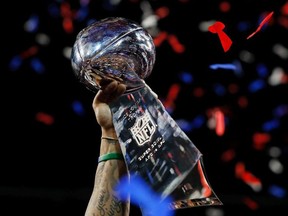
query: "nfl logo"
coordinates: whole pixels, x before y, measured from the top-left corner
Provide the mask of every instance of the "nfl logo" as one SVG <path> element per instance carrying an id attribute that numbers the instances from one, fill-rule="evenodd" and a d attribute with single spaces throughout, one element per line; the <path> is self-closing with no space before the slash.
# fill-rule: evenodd
<path id="1" fill-rule="evenodd" d="M 149 114 L 145 112 L 145 114 L 139 118 L 137 120 L 134 125 L 130 129 L 131 132 L 138 145 L 141 146 L 145 144 L 146 142 L 150 141 L 152 136 L 155 131 L 155 129 L 156 127 Z"/>

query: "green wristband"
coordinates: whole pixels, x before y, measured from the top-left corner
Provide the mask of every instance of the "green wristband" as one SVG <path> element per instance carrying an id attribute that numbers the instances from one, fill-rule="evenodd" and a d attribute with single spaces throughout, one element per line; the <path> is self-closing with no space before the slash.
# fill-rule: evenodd
<path id="1" fill-rule="evenodd" d="M 106 153 L 108 154 L 101 155 L 98 159 L 98 163 L 105 161 L 114 159 L 119 160 L 124 160 L 124 158 L 122 154 L 120 153 Z"/>

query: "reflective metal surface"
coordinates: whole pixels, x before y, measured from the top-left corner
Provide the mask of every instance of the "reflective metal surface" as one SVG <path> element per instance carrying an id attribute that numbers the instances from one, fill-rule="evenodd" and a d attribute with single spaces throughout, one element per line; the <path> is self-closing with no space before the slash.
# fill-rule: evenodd
<path id="1" fill-rule="evenodd" d="M 151 74 L 155 61 L 155 48 L 152 37 L 150 35 L 145 29 L 133 21 L 120 17 L 110 17 L 105 19 L 95 22 L 85 28 L 78 33 L 77 37 L 72 49 L 71 60 L 73 70 L 78 79 L 83 83 L 91 90 L 95 92 L 100 88 L 98 84 L 102 78 L 111 78 L 116 79 L 127 85 L 127 92 L 143 85 L 143 80 Z"/>

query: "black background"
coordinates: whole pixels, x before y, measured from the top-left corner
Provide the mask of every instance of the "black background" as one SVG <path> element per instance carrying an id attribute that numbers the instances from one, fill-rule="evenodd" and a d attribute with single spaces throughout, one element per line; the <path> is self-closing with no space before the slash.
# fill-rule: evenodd
<path id="1" fill-rule="evenodd" d="M 157 9 L 164 7 L 169 9 L 168 16 L 158 19 L 157 30 L 176 36 L 178 40 L 185 48 L 184 53 L 176 53 L 167 39 L 156 48 L 156 62 L 152 73 L 145 81 L 158 95 L 164 102 L 171 86 L 178 83 L 181 88 L 179 94 L 174 103 L 174 109 L 171 115 L 176 120 L 184 119 L 189 122 L 199 116 L 204 117 L 204 124 L 186 133 L 203 154 L 205 167 L 212 187 L 224 205 L 219 207 L 202 207 L 176 211 L 176 215 L 241 216 L 269 214 L 287 211 L 287 163 L 288 123 L 287 119 L 288 91 L 287 81 L 273 86 L 267 81 L 275 68 L 282 68 L 287 77 L 287 58 L 282 58 L 274 53 L 275 45 L 279 44 L 288 49 L 288 31 L 283 22 L 288 17 L 283 13 L 286 1 L 258 0 L 230 1 L 231 9 L 226 12 L 220 10 L 221 1 L 163 0 L 144 1 L 136 0 L 127 1 L 123 0 L 113 6 L 107 1 L 91 1 L 87 7 L 87 15 L 82 21 L 72 17 L 74 31 L 66 32 L 62 25 L 63 17 L 58 10 L 53 16 L 50 9 L 60 9 L 64 3 L 69 3 L 72 12 L 77 12 L 80 8 L 80 1 L 35 1 L 11 1 L 3 3 L 2 23 L 1 66 L 1 130 L 0 171 L 0 216 L 29 215 L 84 215 L 93 185 L 100 140 L 100 129 L 96 122 L 91 105 L 94 95 L 78 82 L 73 74 L 69 57 L 65 57 L 64 50 L 72 47 L 78 32 L 92 21 L 111 16 L 120 16 L 132 19 L 141 23 L 144 14 L 143 5 L 150 5 L 152 14 L 156 14 Z M 200 29 L 201 24 L 209 21 L 222 21 L 226 26 L 224 30 L 234 42 L 228 52 L 224 52 L 217 35 Z M 208 127 L 211 110 L 218 107 L 224 111 L 227 123 L 224 136 L 217 136 L 214 130 Z M 262 182 L 260 191 L 255 190 L 235 175 L 235 169 L 239 163 L 245 164 L 245 169 Z M 208 66 L 219 63 L 231 63 L 236 61 L 242 66 L 242 75 L 238 76 L 231 70 L 212 70 Z M 274 109 L 281 105 L 286 106 L 286 110 L 282 116 L 278 118 L 278 126 L 266 132 L 262 125 L 275 118 Z M 257 133 L 265 133 L 271 137 L 261 150 L 254 149 L 253 136 Z M 268 25 L 247 41 L 246 37 L 257 29 L 261 20 L 271 11 L 275 11 Z M 24 25 L 33 14 L 39 17 L 39 24 L 37 30 L 32 32 L 26 31 Z M 45 113 L 55 120 L 51 125 L 38 121 L 36 117 L 38 112 Z M 268 168 L 273 158 L 284 167 L 284 171 L 278 174 Z M 279 186 L 286 193 L 280 199 L 269 193 L 272 185 Z M 249 89 L 249 84 L 260 79 L 265 83 L 264 87 L 254 93 Z M 44 70 L 38 74 L 30 64 L 35 57 L 42 63 Z M 46 45 L 39 44 L 36 38 L 39 32 L 47 35 L 51 41 Z M 38 52 L 30 57 L 23 58 L 23 52 L 34 46 L 38 47 Z M 183 71 L 193 76 L 193 82 L 187 84 L 179 77 Z M 11 66 L 11 61 L 17 56 L 22 56 L 22 62 L 15 70 Z M 229 150 L 235 153 L 234 157 L 227 162 L 222 159 L 224 153 Z M 75 102 L 81 103 L 83 110 L 82 115 L 75 112 L 72 105 Z M 222 96 L 215 93 L 215 85 L 222 85 L 226 91 Z M 281 152 L 275 159 L 269 153 L 272 147 L 277 147 Z M 263 64 L 268 72 L 260 77 L 258 68 Z M 234 94 L 227 90 L 232 83 L 238 88 Z M 248 102 L 246 107 L 239 106 L 239 101 L 242 97 Z M 255 202 L 258 206 L 255 210 L 247 204 L 247 200 Z M 253 57 L 252 61 L 245 60 L 244 53 L 250 53 Z M 201 89 L 205 93 L 200 97 L 195 96 L 196 89 Z M 139 215 L 136 205 L 132 210 L 131 215 Z M 241 25 L 246 27 L 240 30 Z"/>

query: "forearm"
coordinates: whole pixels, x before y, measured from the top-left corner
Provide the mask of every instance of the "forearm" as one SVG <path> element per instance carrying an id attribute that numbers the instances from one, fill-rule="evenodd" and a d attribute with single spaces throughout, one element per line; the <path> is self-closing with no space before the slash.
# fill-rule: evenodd
<path id="1" fill-rule="evenodd" d="M 130 205 L 129 201 L 125 202 L 120 201 L 117 197 L 117 191 L 114 190 L 114 186 L 118 183 L 119 178 L 127 174 L 127 169 L 124 160 L 111 159 L 113 160 L 102 161 L 98 164 L 96 172 L 94 186 L 92 194 L 86 210 L 85 216 L 129 216 Z M 100 156 L 109 153 L 118 153 L 122 154 L 118 141 L 106 139 L 105 138 L 101 140 Z M 117 137 L 112 133 L 106 133 L 102 131 L 103 137 Z"/>

